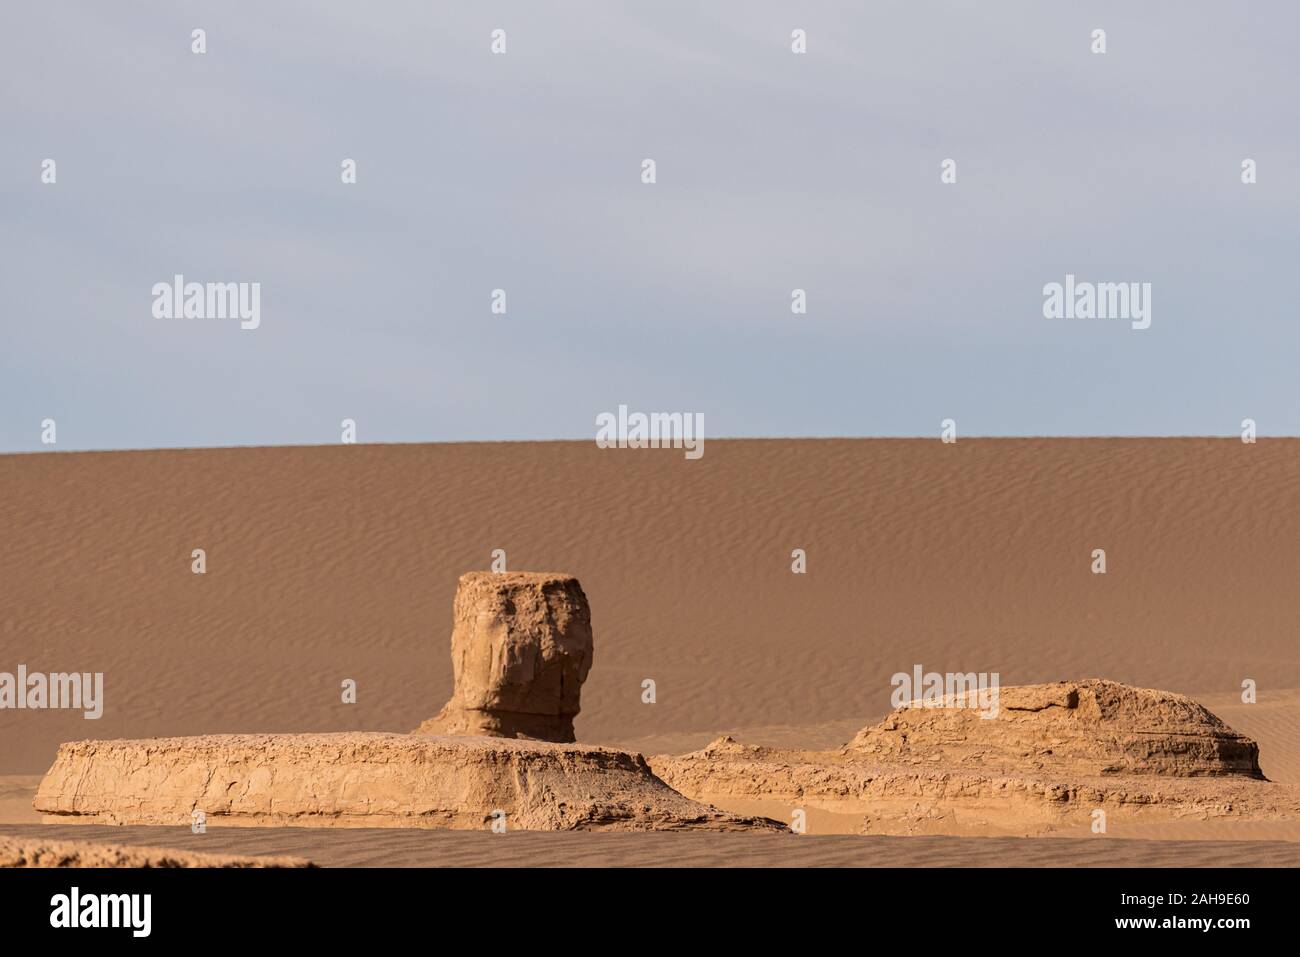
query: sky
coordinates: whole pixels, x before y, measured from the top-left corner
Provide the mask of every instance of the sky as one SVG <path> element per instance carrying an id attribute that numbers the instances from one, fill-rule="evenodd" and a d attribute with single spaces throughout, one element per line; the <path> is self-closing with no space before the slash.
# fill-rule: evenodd
<path id="1" fill-rule="evenodd" d="M 45 450 L 43 421 L 56 421 L 57 450 L 336 443 L 348 418 L 361 442 L 593 439 L 602 411 L 702 413 L 707 436 L 937 436 L 948 417 L 962 435 L 1235 435 L 1249 416 L 1263 435 L 1300 435 L 1296 274 L 1300 240 L 1299 6 L 1288 2 L 1224 3 L 731 2 L 164 2 L 9 0 L 0 25 L 0 452 Z M 1043 317 L 1044 286 L 1070 274 L 1082 281 L 1151 283 L 1151 323 Z M 154 286 L 180 273 L 187 281 L 259 283 L 261 324 L 154 316 Z M 792 290 L 806 290 L 807 313 L 791 312 Z M 493 289 L 506 291 L 506 314 L 491 312 Z M 206 53 L 192 52 L 192 30 L 206 30 Z M 807 53 L 792 53 L 792 30 L 805 31 Z M 343 160 L 356 161 L 356 183 L 342 183 Z M 1254 159 L 1257 182 L 1242 183 L 1243 160 Z M 491 52 L 493 30 L 505 31 L 506 53 Z M 45 159 L 55 160 L 55 183 L 41 182 Z M 643 183 L 643 160 L 655 160 L 655 183 Z M 940 177 L 946 159 L 956 161 L 956 183 Z M 1093 53 L 1095 29 L 1105 30 L 1106 53 Z"/>

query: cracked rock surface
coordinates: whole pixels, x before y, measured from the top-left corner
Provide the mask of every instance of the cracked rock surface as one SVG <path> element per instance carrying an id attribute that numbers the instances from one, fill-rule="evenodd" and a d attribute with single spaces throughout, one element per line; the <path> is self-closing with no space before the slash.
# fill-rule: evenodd
<path id="1" fill-rule="evenodd" d="M 222 735 L 134 740 L 84 741 L 63 744 L 33 803 L 49 823 L 76 823 L 189 825 L 192 811 L 203 810 L 208 826 L 310 826 L 484 829 L 503 816 L 506 829 L 567 830 L 784 829 L 772 820 L 723 812 L 680 795 L 653 774 L 642 755 L 614 749 L 486 737 L 439 737 L 377 732 L 320 734 Z"/>
<path id="2" fill-rule="evenodd" d="M 453 695 L 436 717 L 424 721 L 416 734 L 480 735 L 567 742 L 575 741 L 573 722 L 580 709 L 580 689 L 592 665 L 593 645 L 590 608 L 578 579 L 566 574 L 521 572 L 509 573 L 474 572 L 461 576 L 454 601 L 451 649 L 455 685 Z"/>
<path id="3" fill-rule="evenodd" d="M 1113 822 L 1196 820 L 1278 821 L 1300 819 L 1300 788 L 1266 781 L 1258 768 L 1258 746 L 1187 696 L 1099 679 L 1000 688 L 997 713 L 985 719 L 974 700 L 939 699 L 943 707 L 914 702 L 899 708 L 837 750 L 814 751 L 746 745 L 726 736 L 691 754 L 649 758 L 656 773 L 684 795 L 724 808 L 739 807 L 776 816 L 785 808 L 804 807 L 846 816 L 860 833 L 1041 834 L 1072 827 L 1087 828 L 1098 811 L 1105 811 Z"/>

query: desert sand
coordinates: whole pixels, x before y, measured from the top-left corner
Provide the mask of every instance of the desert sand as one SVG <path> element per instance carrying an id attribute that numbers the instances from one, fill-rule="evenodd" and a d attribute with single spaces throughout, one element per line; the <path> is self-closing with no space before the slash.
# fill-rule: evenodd
<path id="1" fill-rule="evenodd" d="M 1300 843 L 1268 840 L 1162 840 L 1106 838 L 1038 838 L 923 836 L 914 837 L 752 833 L 741 835 L 715 832 L 641 833 L 516 831 L 503 834 L 480 831 L 388 829 L 220 828 L 196 836 L 188 828 L 85 825 L 37 825 L 10 825 L 3 830 L 21 842 L 92 841 L 129 846 L 166 845 L 174 855 L 197 852 L 256 858 L 294 856 L 324 867 L 354 866 L 453 867 L 560 867 L 583 866 L 688 867 L 778 866 L 787 867 L 1114 867 L 1137 866 L 1213 867 L 1300 867 Z"/>
<path id="2" fill-rule="evenodd" d="M 42 831 L 30 838 L 0 835 L 0 868 L 104 868 L 127 867 L 170 868 L 215 867 L 305 867 L 311 864 L 306 859 L 280 856 L 216 854 L 204 851 L 178 850 L 128 844 L 74 840 L 51 840 L 47 831 Z"/>
<path id="3" fill-rule="evenodd" d="M 1295 652 L 1292 573 L 1299 563 L 1300 441 L 1187 439 L 963 439 L 954 445 L 928 440 L 716 440 L 697 462 L 665 450 L 600 450 L 585 442 L 231 449 L 1 456 L 0 667 L 104 672 L 106 705 L 98 722 L 70 712 L 0 710 L 0 824 L 38 821 L 25 807 L 62 741 L 226 733 L 406 730 L 436 714 L 452 693 L 448 608 L 461 571 L 489 566 L 493 549 L 505 549 L 509 568 L 563 568 L 579 578 L 592 604 L 597 651 L 574 726 L 579 741 L 655 754 L 682 754 L 728 733 L 750 746 L 838 748 L 889 711 L 890 675 L 919 665 L 941 671 L 997 671 L 1004 686 L 1096 676 L 1190 695 L 1259 746 L 1259 766 L 1272 783 L 1300 784 L 1300 656 Z M 1293 822 L 1190 820 L 1111 830 L 1110 862 L 1141 861 L 1140 838 L 1266 841 L 1300 839 Z M 807 575 L 790 572 L 794 548 L 808 552 Z M 207 550 L 207 574 L 190 573 L 194 548 Z M 1259 682 L 1258 703 L 1240 702 L 1244 679 Z M 1107 574 L 1090 572 L 1094 548 L 1107 550 Z M 357 682 L 356 704 L 341 703 L 342 680 Z M 655 703 L 643 702 L 645 680 L 654 681 Z"/>

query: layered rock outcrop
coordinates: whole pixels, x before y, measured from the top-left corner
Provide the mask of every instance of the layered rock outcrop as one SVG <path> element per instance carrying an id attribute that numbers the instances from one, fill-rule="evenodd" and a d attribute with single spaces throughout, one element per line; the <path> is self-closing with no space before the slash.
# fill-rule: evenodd
<path id="1" fill-rule="evenodd" d="M 73 742 L 61 746 L 54 765 L 42 781 L 33 805 L 51 823 L 188 825 L 193 810 L 203 811 L 209 826 L 313 826 L 484 829 L 499 821 L 508 829 L 565 830 L 782 829 L 776 822 L 718 811 L 676 793 L 652 773 L 642 755 L 610 749 L 485 737 L 442 737 L 360 732 L 292 735 L 221 735 L 159 739 Z"/>
<path id="2" fill-rule="evenodd" d="M 1257 745 L 1190 698 L 1164 690 L 1142 689 L 1101 679 L 1000 688 L 997 709 L 986 718 L 972 695 L 944 697 L 932 706 L 914 702 L 896 710 L 878 724 L 861 730 L 846 749 L 885 763 L 930 763 L 952 768 L 1001 769 L 1022 774 L 1056 770 L 1078 775 L 1153 774 L 1187 777 L 1239 775 L 1261 778 Z"/>
<path id="3" fill-rule="evenodd" d="M 593 639 L 588 601 L 577 579 L 565 574 L 472 572 L 461 577 L 454 602 L 451 650 L 455 685 L 453 695 L 437 716 L 423 722 L 415 734 L 480 735 L 569 743 L 575 740 L 573 722 L 580 709 L 580 691 L 592 664 Z"/>
<path id="4" fill-rule="evenodd" d="M 746 745 L 725 736 L 691 755 L 651 757 L 652 768 L 672 787 L 697 800 L 787 819 L 795 807 L 823 813 L 822 828 L 866 833 L 1041 834 L 1069 828 L 1089 829 L 1096 811 L 1106 811 L 1112 825 L 1131 821 L 1295 819 L 1300 813 L 1300 789 L 1266 781 L 1259 770 L 1257 745 L 1186 696 L 1099 680 L 1001 688 L 996 716 L 984 718 L 975 703 L 943 699 L 940 707 L 915 702 L 898 709 L 838 750 L 814 751 Z"/>

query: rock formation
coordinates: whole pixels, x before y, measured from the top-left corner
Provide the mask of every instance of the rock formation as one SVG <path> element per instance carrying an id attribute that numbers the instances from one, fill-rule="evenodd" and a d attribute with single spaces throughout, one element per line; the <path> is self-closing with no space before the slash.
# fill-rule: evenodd
<path id="1" fill-rule="evenodd" d="M 1155 774 L 1190 777 L 1236 775 L 1261 778 L 1256 742 L 1235 732 L 1193 699 L 1166 691 L 1134 688 L 1110 680 L 1090 679 L 1000 689 L 997 713 L 987 719 L 960 694 L 942 699 L 936 707 L 915 702 L 895 710 L 882 722 L 861 731 L 846 748 L 885 763 L 935 763 L 954 768 L 1002 769 L 1018 773 L 1058 770 L 1078 775 Z"/>
<path id="2" fill-rule="evenodd" d="M 486 829 L 501 816 L 506 829 L 567 830 L 784 829 L 774 821 L 724 813 L 691 800 L 672 790 L 654 775 L 641 755 L 612 749 L 484 737 L 432 737 L 386 733 L 351 733 L 286 735 L 221 735 L 158 739 L 72 742 L 61 746 L 53 766 L 42 781 L 33 804 L 49 823 L 188 825 L 193 810 L 203 810 L 208 826 L 312 826 Z"/>
<path id="3" fill-rule="evenodd" d="M 461 577 L 455 601 L 452 646 L 455 692 L 441 713 L 412 734 L 374 733 L 223 735 L 139 740 L 81 741 L 62 745 L 33 802 L 51 823 L 189 824 L 193 810 L 204 811 L 208 825 L 478 828 L 493 826 L 530 830 L 610 830 L 739 829 L 786 830 L 778 821 L 722 812 L 684 797 L 656 777 L 641 754 L 572 744 L 581 686 L 592 663 L 592 630 L 586 598 L 576 578 L 560 574 L 479 572 Z"/>
<path id="4" fill-rule="evenodd" d="M 946 707 L 904 705 L 836 751 L 805 751 L 744 745 L 724 736 L 697 753 L 650 758 L 655 773 L 681 793 L 722 808 L 739 807 L 785 819 L 796 806 L 825 814 L 822 828 L 866 833 L 1041 834 L 1068 828 L 1087 830 L 1097 809 L 1106 811 L 1112 825 L 1137 820 L 1162 822 L 1177 819 L 1293 820 L 1300 812 L 1300 789 L 1266 781 L 1259 770 L 1257 746 L 1188 697 L 1098 680 L 1002 688 L 996 717 L 982 718 L 979 710 L 945 698 Z"/>
<path id="5" fill-rule="evenodd" d="M 453 695 L 437 716 L 423 722 L 415 734 L 476 735 L 531 739 L 566 743 L 575 741 L 573 721 L 580 709 L 580 690 L 592 664 L 593 643 L 590 613 L 585 594 L 575 577 L 561 574 L 472 572 L 461 577 L 454 602 L 451 648 L 455 686 Z"/>

